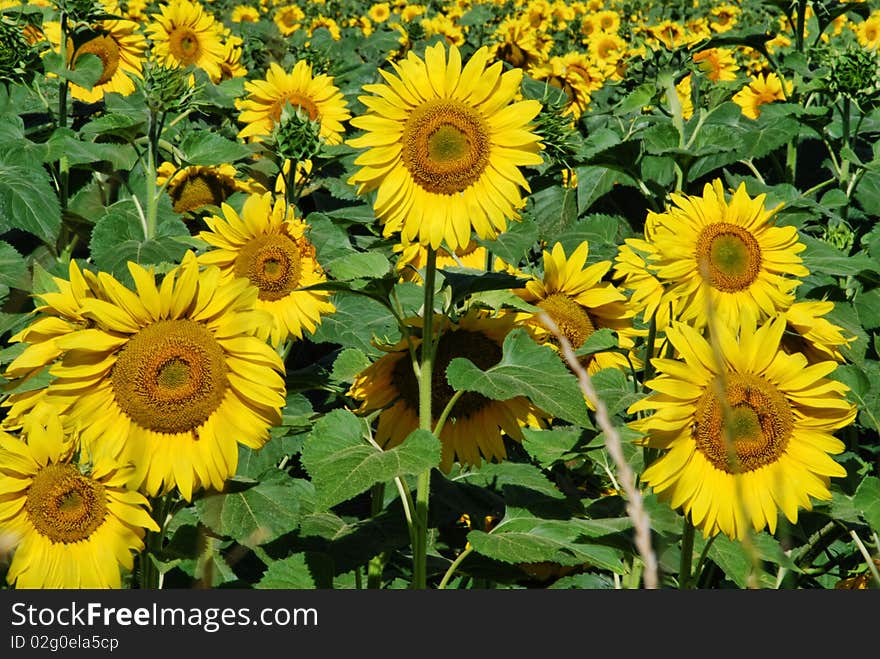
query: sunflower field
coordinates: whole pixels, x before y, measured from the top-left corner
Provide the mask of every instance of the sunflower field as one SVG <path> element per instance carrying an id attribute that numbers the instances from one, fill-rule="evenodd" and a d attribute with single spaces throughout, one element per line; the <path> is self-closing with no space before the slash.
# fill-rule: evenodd
<path id="1" fill-rule="evenodd" d="M 0 577 L 3 589 L 867 589 L 880 587 L 880 2 L 853 0 L 583 0 L 294 1 L 271 0 L 0 0 Z"/>

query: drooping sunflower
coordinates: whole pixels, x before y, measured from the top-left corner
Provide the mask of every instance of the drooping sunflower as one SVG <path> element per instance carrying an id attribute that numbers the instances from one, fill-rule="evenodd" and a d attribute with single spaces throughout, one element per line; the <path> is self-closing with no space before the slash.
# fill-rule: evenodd
<path id="1" fill-rule="evenodd" d="M 256 182 L 239 179 L 235 166 L 227 164 L 216 166 L 188 166 L 180 168 L 166 160 L 157 169 L 157 185 L 164 186 L 172 202 L 172 209 L 178 213 L 196 211 L 208 205 L 219 206 L 236 192 L 256 192 L 262 188 Z"/>
<path id="2" fill-rule="evenodd" d="M 708 326 L 710 313 L 715 314 L 719 323 L 734 327 L 745 321 L 757 324 L 790 306 L 793 301 L 792 292 L 800 282 L 797 278 L 809 274 L 798 254 L 806 248 L 799 240 L 797 230 L 794 226 L 776 227 L 772 216 L 781 208 L 767 209 L 764 204 L 765 194 L 751 198 L 742 183 L 727 201 L 721 179 L 705 184 L 702 197 L 676 194 L 671 195 L 672 203 L 663 213 L 648 212 L 646 234 L 656 251 L 649 256 L 649 267 L 666 288 L 665 300 L 674 300 L 680 319 L 700 327 Z"/>
<path id="3" fill-rule="evenodd" d="M 522 426 L 543 427 L 549 418 L 524 396 L 514 396 L 504 401 L 491 400 L 475 392 L 465 392 L 455 403 L 440 433 L 441 451 L 441 469 L 448 473 L 456 460 L 464 465 L 479 466 L 483 460 L 503 460 L 507 455 L 503 440 L 504 434 L 516 441 L 522 441 Z M 364 414 L 380 409 L 375 441 L 384 448 L 398 446 L 419 424 L 419 390 L 408 347 L 402 342 L 359 374 L 353 383 L 348 395 L 361 403 L 356 412 Z M 446 369 L 452 359 L 459 357 L 467 358 L 484 371 L 501 360 L 503 340 L 517 323 L 513 315 L 493 316 L 471 311 L 456 323 L 447 322 L 440 335 L 434 357 L 432 384 L 432 415 L 435 424 L 454 393 L 445 376 Z M 417 338 L 413 344 L 421 345 Z"/>
<path id="4" fill-rule="evenodd" d="M 254 309 L 258 292 L 245 278 L 223 283 L 220 269 L 213 267 L 200 271 L 195 255 L 187 251 L 180 266 L 167 273 L 158 287 L 151 272 L 131 262 L 128 266 L 137 290 L 129 289 L 105 272 L 97 276 L 107 299 L 87 298 L 82 303 L 84 316 L 94 321 L 94 327 L 73 332 L 55 341 L 65 354 L 49 371 L 56 379 L 49 385 L 47 399 L 62 408 L 73 423 L 80 423 L 83 444 L 88 450 L 105 447 L 121 461 L 131 461 L 137 468 L 139 486 L 152 497 L 176 488 L 187 501 L 199 487 L 219 489 L 237 470 L 238 444 L 259 449 L 268 438 L 268 429 L 280 422 L 280 410 L 284 403 L 283 364 L 277 352 L 254 335 L 273 321 L 265 311 Z"/>
<path id="5" fill-rule="evenodd" d="M 222 35 L 223 25 L 219 22 L 198 3 L 190 0 L 172 0 L 162 5 L 159 13 L 152 15 L 153 21 L 146 29 L 148 36 L 153 44 L 152 54 L 165 67 L 185 67 L 191 65 L 203 69 L 214 83 L 219 82 L 222 76 L 222 64 L 226 56 Z"/>
<path id="6" fill-rule="evenodd" d="M 93 274 L 87 270 L 81 271 L 75 260 L 71 260 L 68 267 L 69 279 L 51 277 L 57 289 L 37 294 L 39 303 L 35 309 L 36 319 L 25 328 L 10 338 L 10 343 L 23 343 L 28 345 L 6 368 L 4 375 L 17 390 L 0 404 L 9 409 L 0 426 L 6 429 L 19 428 L 30 410 L 47 394 L 44 386 L 24 386 L 60 357 L 64 350 L 56 343 L 58 339 L 78 330 L 90 327 L 94 323 L 83 314 L 83 303 L 86 298 L 102 297 L 101 288 Z"/>
<path id="7" fill-rule="evenodd" d="M 259 290 L 255 307 L 270 313 L 272 317 L 268 334 L 272 344 L 277 345 L 291 337 L 302 339 L 304 332 L 314 333 L 323 316 L 335 312 L 329 291 L 300 289 L 325 281 L 326 277 L 316 258 L 316 249 L 306 235 L 309 226 L 296 217 L 294 207 L 286 204 L 282 197 L 273 201 L 271 193 L 250 195 L 244 203 L 241 215 L 228 205 L 221 206 L 225 217 L 211 216 L 205 220 L 210 230 L 201 232 L 198 236 L 213 247 L 198 257 L 201 263 L 218 266 L 225 280 L 244 277 Z"/>
<path id="8" fill-rule="evenodd" d="M 341 144 L 344 129 L 343 122 L 351 117 L 346 101 L 341 92 L 333 83 L 333 78 L 325 74 L 313 75 L 311 63 L 300 59 L 288 74 L 278 63 L 271 62 L 264 79 L 245 82 L 245 89 L 248 93 L 247 97 L 236 100 L 236 106 L 240 111 L 238 121 L 246 125 L 238 133 L 238 138 L 256 140 L 269 135 L 281 116 L 283 107 L 288 103 L 305 111 L 311 120 L 320 122 L 319 137 L 329 144 Z"/>
<path id="9" fill-rule="evenodd" d="M 610 328 L 618 334 L 619 347 L 628 350 L 634 348 L 634 338 L 640 334 L 633 326 L 634 313 L 623 293 L 613 284 L 602 280 L 612 265 L 611 261 L 602 261 L 586 266 L 590 245 L 585 240 L 567 257 L 562 244 L 556 243 L 551 250 L 543 252 L 543 276 L 539 278 L 534 276 L 526 283 L 525 288 L 515 291 L 520 297 L 543 310 L 554 321 L 573 349 L 577 351 L 597 329 Z M 604 368 L 628 369 L 630 365 L 626 355 L 618 352 L 599 352 L 590 356 L 584 363 L 589 373 L 593 374 Z M 542 324 L 537 314 L 527 314 L 523 321 L 536 341 L 558 347 L 558 340 L 550 330 Z M 633 354 L 632 359 L 638 361 Z"/>
<path id="10" fill-rule="evenodd" d="M 105 589 L 122 587 L 121 571 L 133 569 L 133 553 L 142 550 L 145 530 L 160 530 L 148 511 L 149 503 L 143 495 L 131 489 L 132 465 L 122 466 L 105 453 L 77 456 L 76 438 L 66 433 L 56 409 L 40 404 L 30 415 L 20 437 L 0 432 L 0 534 L 13 538 L 13 556 L 6 578 L 9 584 L 19 589 L 51 589 L 72 588 Z"/>
<path id="11" fill-rule="evenodd" d="M 733 51 L 729 49 L 720 48 L 711 48 L 694 53 L 692 57 L 693 61 L 711 82 L 715 82 L 736 80 L 739 67 L 733 55 Z"/>
<path id="12" fill-rule="evenodd" d="M 137 22 L 130 20 L 103 20 L 92 26 L 95 34 L 76 48 L 72 39 L 68 39 L 66 51 L 71 68 L 75 69 L 77 61 L 85 54 L 92 54 L 99 58 L 103 67 L 101 75 L 92 88 L 88 89 L 71 82 L 69 87 L 72 98 L 91 104 L 100 101 L 105 93 L 114 92 L 126 96 L 135 91 L 135 84 L 130 75 L 141 77 L 143 69 L 142 64 L 147 44 L 146 39 L 140 31 Z M 46 35 L 56 48 L 60 45 L 61 37 L 60 24 L 56 22 L 48 22 L 43 25 Z M 121 12 L 115 2 L 104 2 L 106 13 L 119 16 Z"/>
<path id="13" fill-rule="evenodd" d="M 838 365 L 831 360 L 810 365 L 801 353 L 788 354 L 778 349 L 786 323 L 779 315 L 756 330 L 753 325 L 736 335 L 725 325 L 718 326 L 717 343 L 724 363 L 717 363 L 711 344 L 694 328 L 679 322 L 666 329 L 666 335 L 681 358 L 652 360 L 658 376 L 646 383 L 654 392 L 628 408 L 630 413 L 655 409 L 652 415 L 629 424 L 645 436 L 645 445 L 666 451 L 643 474 L 641 479 L 674 508 L 680 508 L 707 537 L 719 532 L 740 540 L 751 530 L 775 532 L 778 509 L 794 524 L 800 508 L 811 510 L 811 497 L 828 501 L 830 477 L 844 477 L 847 471 L 831 457 L 846 448 L 832 433 L 854 421 L 857 409 L 845 399 L 847 386 L 826 378 Z"/>
<path id="14" fill-rule="evenodd" d="M 442 242 L 451 251 L 469 244 L 474 229 L 480 238 L 493 238 L 506 228 L 507 219 L 516 218 L 523 203 L 519 188 L 530 189 L 518 167 L 542 163 L 540 137 L 531 131 L 530 123 L 542 108 L 538 100 L 515 101 L 523 74 L 518 68 L 503 73 L 501 61 L 487 67 L 489 53 L 485 47 L 478 49 L 463 68 L 458 47 L 450 46 L 448 56 L 442 42 L 427 48 L 424 61 L 413 52 L 394 66 L 397 76 L 380 70 L 387 84 L 365 85 L 364 90 L 374 95 L 359 98 L 370 111 L 350 122 L 367 133 L 348 141 L 354 148 L 368 148 L 354 162 L 361 167 L 350 179 L 361 195 L 376 190 L 374 210 L 383 223 L 385 237 L 399 232 L 402 243 L 417 242 L 437 248 Z"/>

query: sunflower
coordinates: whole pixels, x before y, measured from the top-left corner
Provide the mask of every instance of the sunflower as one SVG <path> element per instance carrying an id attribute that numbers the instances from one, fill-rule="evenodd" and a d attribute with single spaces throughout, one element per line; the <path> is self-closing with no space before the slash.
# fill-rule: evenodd
<path id="1" fill-rule="evenodd" d="M 522 426 L 543 427 L 549 418 L 525 397 L 516 396 L 504 401 L 491 400 L 475 392 L 466 392 L 458 398 L 440 432 L 441 452 L 441 469 L 448 473 L 456 460 L 465 465 L 480 466 L 482 460 L 503 460 L 506 456 L 503 435 L 522 442 Z M 383 448 L 392 448 L 400 444 L 413 431 L 419 427 L 419 390 L 410 355 L 405 343 L 401 343 L 360 373 L 353 382 L 349 395 L 360 403 L 357 413 L 364 414 L 380 409 L 375 439 Z M 439 337 L 434 358 L 432 385 L 432 415 L 435 424 L 454 393 L 445 376 L 447 367 L 452 359 L 463 356 L 484 371 L 501 360 L 503 340 L 516 324 L 513 314 L 494 317 L 472 311 L 455 323 L 447 322 Z"/>
<path id="2" fill-rule="evenodd" d="M 492 37 L 493 42 L 490 47 L 490 55 L 494 58 L 502 60 L 517 68 L 525 68 L 539 64 L 547 60 L 550 51 L 553 45 L 552 39 L 545 37 L 531 26 L 527 21 L 521 18 L 507 18 L 497 27 Z"/>
<path id="3" fill-rule="evenodd" d="M 65 432 L 56 410 L 50 406 L 37 406 L 19 437 L 0 432 L 0 534 L 13 538 L 14 554 L 5 579 L 10 585 L 20 589 L 102 588 L 121 588 L 121 570 L 132 571 L 134 553 L 142 550 L 145 530 L 159 531 L 159 527 L 149 515 L 147 498 L 131 489 L 132 466 L 123 467 L 104 453 L 90 454 L 87 464 L 76 460 L 76 440 Z"/>
<path id="4" fill-rule="evenodd" d="M 73 423 L 80 423 L 83 444 L 87 449 L 106 448 L 116 458 L 136 464 L 139 484 L 151 497 L 177 488 L 187 501 L 200 486 L 220 489 L 237 468 L 238 443 L 258 450 L 268 438 L 269 427 L 280 423 L 280 409 L 284 404 L 283 364 L 276 351 L 254 335 L 272 321 L 266 312 L 254 309 L 258 292 L 245 278 L 223 284 L 220 269 L 212 267 L 200 273 L 195 254 L 187 251 L 180 266 L 168 273 L 157 288 L 153 274 L 134 263 L 128 263 L 137 291 L 131 291 L 105 272 L 97 275 L 107 300 L 87 297 L 82 303 L 84 316 L 94 321 L 95 327 L 75 331 L 55 341 L 66 353 L 49 371 L 56 379 L 49 385 L 47 400 L 60 406 Z"/>
<path id="5" fill-rule="evenodd" d="M 103 99 L 105 93 L 114 92 L 126 96 L 135 91 L 135 85 L 131 76 L 141 77 L 143 56 L 147 46 L 146 38 L 140 33 L 138 24 L 131 20 L 103 20 L 91 27 L 96 34 L 74 49 L 73 39 L 69 39 L 66 50 L 72 68 L 75 69 L 77 61 L 85 54 L 92 54 L 100 59 L 102 66 L 102 74 L 90 90 L 73 83 L 69 85 L 70 92 L 73 98 L 88 103 L 94 103 Z M 52 22 L 45 25 L 47 34 L 57 47 L 60 43 L 60 23 Z M 106 3 L 105 8 L 108 14 L 117 15 L 121 13 L 114 3 Z"/>
<path id="6" fill-rule="evenodd" d="M 282 36 L 289 36 L 303 27 L 301 21 L 305 19 L 305 13 L 297 5 L 285 5 L 276 8 L 273 17 L 273 21 L 278 28 Z"/>
<path id="7" fill-rule="evenodd" d="M 640 333 L 633 328 L 633 312 L 623 294 L 612 283 L 601 280 L 612 267 L 611 261 L 602 261 L 586 266 L 590 246 L 585 240 L 567 257 L 562 244 L 556 243 L 550 251 L 543 250 L 543 278 L 532 277 L 523 288 L 515 292 L 526 301 L 540 308 L 549 315 L 575 351 L 580 348 L 597 329 L 608 328 L 618 333 L 619 347 L 627 351 L 634 347 L 633 338 Z M 629 369 L 630 365 L 626 355 L 618 352 L 598 352 L 584 360 L 589 373 L 593 374 L 605 368 Z M 528 314 L 523 320 L 536 341 L 558 347 L 558 340 L 541 322 L 536 314 Z"/>
<path id="8" fill-rule="evenodd" d="M 794 226 L 776 227 L 771 219 L 781 205 L 769 211 L 764 205 L 765 194 L 751 198 L 742 183 L 728 202 L 720 178 L 704 186 L 702 197 L 672 194 L 673 205 L 662 213 L 648 212 L 646 234 L 656 251 L 649 256 L 649 266 L 666 288 L 665 300 L 673 302 L 680 313 L 679 319 L 703 327 L 708 325 L 710 312 L 715 314 L 719 323 L 734 327 L 750 318 L 753 325 L 789 307 L 793 301 L 792 291 L 801 282 L 793 278 L 809 274 L 798 254 L 806 248 L 798 239 L 798 232 Z"/>
<path id="9" fill-rule="evenodd" d="M 373 3 L 368 12 L 368 17 L 375 23 L 384 23 L 390 18 L 391 14 L 390 4 L 387 2 Z"/>
<path id="10" fill-rule="evenodd" d="M 590 104 L 592 92 L 600 90 L 604 83 L 605 75 L 587 56 L 576 52 L 572 52 L 564 55 L 551 57 L 546 63 L 529 68 L 529 75 L 536 80 L 542 81 L 546 80 L 549 84 L 564 91 L 568 100 L 565 114 L 570 114 L 576 119 L 580 117 Z"/>
<path id="11" fill-rule="evenodd" d="M 692 57 L 693 61 L 711 82 L 728 81 L 732 81 L 737 79 L 738 66 L 733 56 L 733 50 L 722 48 L 711 48 L 694 53 Z"/>
<path id="12" fill-rule="evenodd" d="M 238 178 L 238 173 L 233 165 L 226 164 L 215 166 L 189 166 L 178 168 L 173 163 L 165 161 L 157 169 L 157 185 L 166 187 L 174 211 L 181 214 L 198 210 L 208 205 L 212 205 L 218 207 L 236 192 L 254 192 L 261 188 L 254 181 L 244 181 Z"/>
<path id="13" fill-rule="evenodd" d="M 786 91 L 791 92 L 791 83 L 786 82 L 784 91 L 782 80 L 773 72 L 765 74 L 760 73 L 751 78 L 750 82 L 734 95 L 731 100 L 741 107 L 742 114 L 749 118 L 757 120 L 761 113 L 760 106 L 777 101 L 784 101 L 786 97 Z"/>
<path id="14" fill-rule="evenodd" d="M 258 23 L 261 17 L 260 10 L 255 7 L 244 5 L 236 5 L 232 10 L 230 18 L 230 21 L 234 23 L 251 22 Z"/>
<path id="15" fill-rule="evenodd" d="M 867 49 L 875 49 L 880 47 L 880 11 L 875 11 L 870 14 L 868 18 L 858 23 L 852 28 L 860 45 Z"/>
<path id="16" fill-rule="evenodd" d="M 294 208 L 278 198 L 273 204 L 271 193 L 250 195 L 244 203 L 241 215 L 228 205 L 222 205 L 224 218 L 213 216 L 205 219 L 210 231 L 202 231 L 198 236 L 213 247 L 198 258 L 201 263 L 218 266 L 223 277 L 228 280 L 243 276 L 259 290 L 255 307 L 271 313 L 272 319 L 269 332 L 270 341 L 276 346 L 290 337 L 301 339 L 305 330 L 313 334 L 323 315 L 334 313 L 335 308 L 329 300 L 330 291 L 301 289 L 327 280 L 316 258 L 316 249 L 306 236 L 309 226 L 294 216 Z"/>
<path id="17" fill-rule="evenodd" d="M 172 0 L 167 4 L 162 5 L 159 14 L 153 14 L 154 21 L 145 30 L 153 43 L 153 54 L 161 64 L 167 67 L 185 67 L 191 65 L 203 69 L 214 83 L 219 82 L 222 76 L 222 64 L 226 56 L 222 35 L 223 26 L 197 2 L 186 0 Z"/>
<path id="18" fill-rule="evenodd" d="M 842 364 L 845 360 L 839 349 L 847 347 L 858 338 L 854 336 L 845 336 L 845 330 L 822 317 L 834 310 L 834 302 L 825 300 L 821 301 L 811 300 L 796 302 L 783 312 L 787 326 L 787 332 L 782 341 L 782 348 L 788 352 L 802 352 L 810 363 L 832 359 Z"/>
<path id="19" fill-rule="evenodd" d="M 45 387 L 27 385 L 30 381 L 61 356 L 64 350 L 56 343 L 58 339 L 78 330 L 90 327 L 94 323 L 83 315 L 83 303 L 86 298 L 102 297 L 101 288 L 93 274 L 88 271 L 81 271 L 75 260 L 71 260 L 68 267 L 69 279 L 51 277 L 58 291 L 35 294 L 40 302 L 34 310 L 37 318 L 24 329 L 11 337 L 8 342 L 27 344 L 23 351 L 7 366 L 4 376 L 16 390 L 1 405 L 10 408 L 1 425 L 4 429 L 19 428 L 27 414 L 46 394 Z"/>
<path id="20" fill-rule="evenodd" d="M 328 144 L 340 144 L 345 129 L 342 123 L 350 118 L 347 103 L 339 90 L 333 83 L 333 78 L 325 74 L 313 75 L 311 64 L 304 60 L 299 60 L 288 74 L 276 63 L 271 63 L 264 79 L 245 82 L 245 90 L 249 93 L 245 98 L 236 100 L 236 106 L 240 111 L 238 121 L 247 125 L 238 132 L 238 138 L 249 138 L 256 141 L 271 134 L 274 126 L 281 116 L 282 108 L 288 103 L 307 112 L 311 120 L 320 122 L 319 136 Z"/>
<path id="21" fill-rule="evenodd" d="M 648 263 L 651 256 L 658 252 L 651 242 L 641 239 L 625 239 L 624 244 L 619 246 L 614 265 L 613 278 L 620 281 L 619 287 L 630 292 L 629 303 L 636 314 L 642 313 L 643 322 L 648 323 L 654 318 L 658 330 L 664 329 L 677 314 L 673 307 L 675 300 L 664 300 L 665 285 L 649 270 Z"/>
<path id="22" fill-rule="evenodd" d="M 846 446 L 831 434 L 855 420 L 856 408 L 844 399 L 848 390 L 845 384 L 824 378 L 838 366 L 833 360 L 809 365 L 803 354 L 788 354 L 778 349 L 786 324 L 779 315 L 756 330 L 752 325 L 737 336 L 722 324 L 718 329 L 718 348 L 722 357 L 716 362 L 711 346 L 696 329 L 679 322 L 666 329 L 666 335 L 681 358 L 652 360 L 659 376 L 646 382 L 655 392 L 629 407 L 629 413 L 655 409 L 654 413 L 629 425 L 645 435 L 644 444 L 666 452 L 645 470 L 641 479 L 674 508 L 680 508 L 707 537 L 722 532 L 731 538 L 743 539 L 751 527 L 757 532 L 768 526 L 770 533 L 775 533 L 778 509 L 795 524 L 799 508 L 812 509 L 811 498 L 830 500 L 829 478 L 846 476 L 844 468 L 828 455 L 841 453 Z"/>
<path id="23" fill-rule="evenodd" d="M 442 42 L 428 48 L 424 61 L 412 52 L 394 66 L 397 76 L 380 71 L 388 84 L 365 85 L 363 89 L 375 95 L 359 97 L 370 112 L 352 120 L 351 124 L 367 133 L 348 142 L 356 148 L 369 148 L 354 161 L 362 168 L 349 179 L 361 195 L 378 189 L 373 208 L 383 223 L 385 237 L 400 231 L 402 243 L 417 242 L 437 248 L 444 241 L 450 251 L 469 245 L 474 229 L 480 238 L 493 238 L 506 228 L 507 218 L 516 218 L 524 202 L 518 188 L 530 189 L 518 167 L 542 163 L 540 137 L 531 131 L 530 123 L 542 108 L 538 100 L 513 101 L 519 91 L 523 71 L 516 69 L 502 73 L 503 64 L 498 61 L 487 68 L 488 48 L 479 48 L 463 68 L 458 48 L 452 45 L 447 56 Z"/>

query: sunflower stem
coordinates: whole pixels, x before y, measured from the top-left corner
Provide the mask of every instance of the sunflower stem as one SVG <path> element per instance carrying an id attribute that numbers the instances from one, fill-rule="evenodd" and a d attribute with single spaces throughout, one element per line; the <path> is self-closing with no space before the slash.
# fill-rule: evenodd
<path id="1" fill-rule="evenodd" d="M 473 549 L 469 542 L 466 547 L 456 558 L 451 564 L 442 578 L 438 586 L 438 589 L 445 589 L 450 579 L 454 575 L 458 568 L 465 559 L 473 550 Z"/>
<path id="2" fill-rule="evenodd" d="M 694 543 L 695 529 L 693 525 L 687 517 L 685 517 L 682 534 L 680 563 L 679 574 L 679 589 L 685 590 L 690 588 Z"/>
<path id="3" fill-rule="evenodd" d="M 433 342 L 433 322 L 434 290 L 436 275 L 436 252 L 433 247 L 428 246 L 424 280 L 423 333 L 421 348 L 421 361 L 419 375 L 419 429 L 432 431 L 433 419 L 432 412 Z M 413 589 L 426 589 L 426 575 L 429 491 L 431 470 L 428 469 L 418 475 L 415 506 L 413 545 L 413 577 L 411 585 Z"/>
<path id="4" fill-rule="evenodd" d="M 381 588 L 383 570 L 385 561 L 385 553 L 383 552 L 371 558 L 367 567 L 367 589 L 377 589 Z M 383 509 L 385 487 L 385 483 L 378 483 L 372 486 L 371 495 L 371 518 L 375 518 Z"/>
<path id="5" fill-rule="evenodd" d="M 157 116 L 155 112 L 151 110 L 149 114 L 148 133 L 147 162 L 145 176 L 146 220 L 145 241 L 155 238 L 157 226 L 158 204 L 156 174 L 156 158 L 158 150 L 158 142 L 159 138 Z"/>

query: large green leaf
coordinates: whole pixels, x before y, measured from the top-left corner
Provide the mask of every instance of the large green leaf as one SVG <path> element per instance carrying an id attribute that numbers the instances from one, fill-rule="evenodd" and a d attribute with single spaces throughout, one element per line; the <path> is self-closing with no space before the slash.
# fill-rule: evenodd
<path id="1" fill-rule="evenodd" d="M 28 280 L 27 264 L 25 260 L 13 246 L 3 241 L 0 241 L 0 285 L 12 288 L 16 288 L 26 290 L 30 288 Z"/>
<path id="2" fill-rule="evenodd" d="M 865 271 L 878 272 L 878 264 L 866 254 L 860 253 L 850 255 L 821 240 L 803 235 L 799 239 L 808 247 L 802 254 L 805 266 L 812 272 L 819 272 L 837 276 L 855 275 Z"/>
<path id="3" fill-rule="evenodd" d="M 315 484 L 318 507 L 328 508 L 347 500 L 367 490 L 375 483 L 387 483 L 396 477 L 418 474 L 439 464 L 440 456 L 440 444 L 429 431 L 421 430 L 414 431 L 401 445 L 389 450 L 383 450 L 367 442 L 364 436 L 365 430 L 364 422 L 347 410 L 338 409 L 332 411 L 315 424 L 304 445 L 300 460 Z"/>
<path id="4" fill-rule="evenodd" d="M 147 241 L 145 237 L 141 218 L 133 203 L 126 201 L 119 202 L 108 208 L 106 214 L 98 220 L 93 230 L 90 245 L 95 264 L 100 268 L 113 274 L 122 281 L 127 282 L 131 281 L 126 264 L 131 261 L 145 266 L 179 262 L 187 248 L 186 244 L 178 238 L 188 238 L 191 233 L 180 218 L 170 210 L 167 200 L 163 195 L 163 206 L 167 205 L 166 212 L 160 212 L 155 237 Z"/>
<path id="5" fill-rule="evenodd" d="M 542 466 L 549 469 L 553 464 L 575 457 L 574 447 L 579 443 L 583 430 L 572 427 L 561 427 L 546 430 L 540 429 L 523 428 L 523 448 Z"/>
<path id="6" fill-rule="evenodd" d="M 509 563 L 551 562 L 569 566 L 587 564 L 622 574 L 623 567 L 621 550 L 591 540 L 597 537 L 622 531 L 628 525 L 626 520 L 613 520 L 611 524 L 599 519 L 598 524 L 591 520 L 547 520 L 528 516 L 524 517 L 505 518 L 492 532 L 472 531 L 468 534 L 468 540 L 476 552 L 493 559 Z"/>
<path id="7" fill-rule="evenodd" d="M 348 293 L 334 294 L 331 299 L 336 308 L 335 312 L 324 317 L 313 337 L 313 341 L 319 343 L 323 342 L 334 343 L 347 347 L 358 348 L 366 354 L 375 356 L 382 353 L 373 344 L 373 338 L 389 343 L 396 343 L 399 337 L 399 331 L 395 320 L 387 308 L 376 300 L 360 295 Z"/>
<path id="8" fill-rule="evenodd" d="M 234 539 L 244 546 L 255 547 L 275 539 L 296 529 L 302 515 L 309 512 L 314 490 L 310 482 L 300 479 L 292 479 L 283 472 L 249 487 L 234 484 L 233 491 L 207 495 L 195 503 L 200 521 L 217 534 Z"/>
<path id="9" fill-rule="evenodd" d="M 859 485 L 853 497 L 853 503 L 869 526 L 880 534 L 880 478 L 872 476 L 867 476 Z"/>
<path id="10" fill-rule="evenodd" d="M 128 144 L 116 144 L 96 143 L 80 139 L 74 131 L 66 128 L 58 128 L 46 143 L 47 150 L 44 156 L 44 162 L 51 162 L 59 160 L 62 156 L 66 158 L 69 165 L 92 165 L 102 161 L 110 163 L 114 170 L 132 170 L 137 160 L 137 154 L 132 146 Z"/>
<path id="11" fill-rule="evenodd" d="M 55 241 L 61 224 L 61 213 L 57 195 L 51 184 L 49 174 L 41 165 L 25 166 L 12 163 L 12 153 L 0 157 L 0 233 L 16 228 L 33 234 L 49 245 Z"/>
<path id="12" fill-rule="evenodd" d="M 504 339 L 502 360 L 483 372 L 469 360 L 462 358 L 452 359 L 446 371 L 448 382 L 455 390 L 474 391 L 494 400 L 507 400 L 516 396 L 526 396 L 547 413 L 584 427 L 591 427 L 584 397 L 573 374 L 569 371 L 555 352 L 548 347 L 539 345 L 521 328 L 516 328 Z"/>
<path id="13" fill-rule="evenodd" d="M 707 555 L 723 570 L 724 574 L 741 588 L 750 587 L 753 571 L 759 586 L 763 588 L 775 588 L 775 577 L 764 570 L 762 562 L 767 562 L 794 570 L 798 568 L 785 553 L 782 547 L 774 537 L 766 533 L 759 533 L 752 536 L 748 544 L 737 540 L 732 540 L 724 535 L 718 535 Z"/>
<path id="14" fill-rule="evenodd" d="M 311 589 L 328 587 L 327 579 L 328 575 L 332 584 L 332 571 L 327 570 L 327 560 L 325 556 L 312 553 L 298 553 L 273 562 L 268 567 L 262 577 L 255 585 L 255 589 Z"/>
<path id="15" fill-rule="evenodd" d="M 182 141 L 179 148 L 186 164 L 191 165 L 211 166 L 229 163 L 248 158 L 252 155 L 252 150 L 240 143 L 229 140 L 214 132 L 206 131 L 192 131 Z"/>

